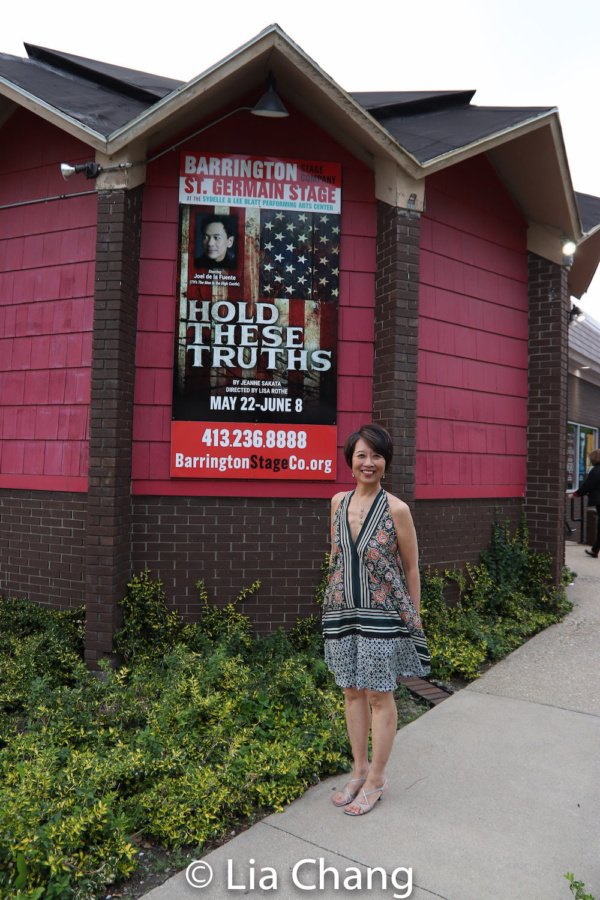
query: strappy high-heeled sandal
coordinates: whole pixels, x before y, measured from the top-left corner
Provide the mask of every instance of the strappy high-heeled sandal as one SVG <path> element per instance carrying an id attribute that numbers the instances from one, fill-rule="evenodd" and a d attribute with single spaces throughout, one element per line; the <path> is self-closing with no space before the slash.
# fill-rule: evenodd
<path id="1" fill-rule="evenodd" d="M 352 816 L 360 816 L 368 813 L 372 810 L 375 803 L 382 798 L 384 792 L 387 788 L 387 778 L 383 785 L 379 788 L 365 793 L 364 788 L 358 792 L 353 802 L 355 802 L 360 808 L 361 812 L 353 812 L 347 809 L 344 809 L 344 813 Z M 375 802 L 371 805 L 367 799 L 369 795 L 380 792 L 380 795 Z M 360 793 L 364 799 L 364 803 L 359 799 L 358 798 Z"/>
<path id="2" fill-rule="evenodd" d="M 340 792 L 345 799 L 341 802 L 336 802 L 332 797 L 332 803 L 337 807 L 342 807 L 352 802 L 353 802 L 360 790 L 359 786 L 356 791 L 352 793 L 349 789 L 349 785 L 355 782 L 360 784 L 366 782 L 366 776 L 365 778 L 355 779 L 351 779 L 345 787 Z"/>

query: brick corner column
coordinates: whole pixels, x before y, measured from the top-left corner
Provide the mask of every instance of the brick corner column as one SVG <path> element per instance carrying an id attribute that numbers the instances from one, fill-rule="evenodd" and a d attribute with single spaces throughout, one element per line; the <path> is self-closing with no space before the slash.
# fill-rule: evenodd
<path id="1" fill-rule="evenodd" d="M 86 553 L 86 626 L 85 655 L 88 666 L 96 670 L 100 658 L 113 659 L 113 636 L 120 622 L 118 603 L 123 597 L 131 572 L 131 480 L 133 397 L 135 377 L 138 283 L 143 185 L 132 190 L 102 191 L 98 193 L 98 202 L 91 388 Z"/>
<path id="2" fill-rule="evenodd" d="M 532 549 L 553 554 L 552 574 L 556 586 L 561 583 L 564 560 L 564 531 L 566 472 L 566 435 L 568 412 L 568 313 L 570 303 L 566 268 L 529 252 L 528 257 L 529 312 L 529 341 L 527 459 L 527 484 L 525 510 Z"/>
<path id="3" fill-rule="evenodd" d="M 382 201 L 378 201 L 377 256 L 373 393 L 373 420 L 390 431 L 394 444 L 394 458 L 384 484 L 387 490 L 399 496 L 414 509 L 416 448 L 416 417 L 418 353 L 419 278 L 420 238 L 420 213 L 390 206 Z"/>

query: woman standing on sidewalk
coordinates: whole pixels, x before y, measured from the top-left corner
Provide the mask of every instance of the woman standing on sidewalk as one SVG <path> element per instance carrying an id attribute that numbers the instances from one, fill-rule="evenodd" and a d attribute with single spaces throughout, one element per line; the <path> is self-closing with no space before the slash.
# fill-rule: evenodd
<path id="1" fill-rule="evenodd" d="M 593 467 L 575 493 L 578 496 L 590 495 L 588 503 L 596 506 L 597 518 L 597 533 L 595 542 L 590 551 L 586 548 L 585 553 L 597 559 L 600 551 L 600 447 L 590 452 L 589 459 Z"/>
<path id="2" fill-rule="evenodd" d="M 354 760 L 352 776 L 346 787 L 332 797 L 334 805 L 345 808 L 344 813 L 356 816 L 368 813 L 386 789 L 385 769 L 397 729 L 397 711 L 393 694 L 399 675 L 426 675 L 430 669 L 430 659 L 419 615 L 420 587 L 417 540 L 410 510 L 405 503 L 382 489 L 381 481 L 392 459 L 393 447 L 390 436 L 385 429 L 372 424 L 363 426 L 347 439 L 343 452 L 357 484 L 354 491 L 334 495 L 332 502 L 332 546 L 329 579 L 323 606 L 323 626 L 326 662 L 345 694 L 346 719 Z M 368 752 L 369 729 L 372 737 L 372 760 L 369 767 Z"/>

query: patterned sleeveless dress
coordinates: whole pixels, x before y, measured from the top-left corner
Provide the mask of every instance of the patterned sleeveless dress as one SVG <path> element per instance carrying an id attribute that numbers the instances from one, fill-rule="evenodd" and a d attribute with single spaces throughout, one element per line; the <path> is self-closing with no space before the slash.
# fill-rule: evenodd
<path id="1" fill-rule="evenodd" d="M 430 670 L 430 657 L 420 618 L 408 594 L 393 520 L 386 494 L 383 488 L 374 500 L 355 543 L 351 536 L 348 519 L 348 507 L 354 491 L 349 492 L 342 500 L 335 514 L 333 523 L 334 541 L 332 548 L 329 575 L 323 603 L 323 630 L 326 662 L 333 673 L 338 686 L 379 691 L 395 690 L 398 676 L 425 676 Z"/>

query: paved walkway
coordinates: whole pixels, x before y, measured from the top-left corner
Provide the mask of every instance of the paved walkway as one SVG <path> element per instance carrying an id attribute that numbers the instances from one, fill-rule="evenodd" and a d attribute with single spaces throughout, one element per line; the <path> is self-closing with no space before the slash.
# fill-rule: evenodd
<path id="1" fill-rule="evenodd" d="M 203 859 L 214 871 L 211 883 L 204 888 L 188 886 L 184 871 L 147 895 L 148 900 L 223 900 L 234 897 L 297 898 L 411 898 L 415 900 L 564 900 L 573 898 L 563 874 L 570 870 L 600 900 L 600 563 L 584 555 L 583 546 L 567 544 L 567 564 L 580 575 L 568 590 L 575 607 L 565 620 L 535 637 L 466 688 L 398 732 L 388 770 L 390 789 L 369 816 L 353 819 L 331 804 L 331 794 L 345 782 L 341 775 L 319 784 L 279 814 L 273 814 Z M 319 860 L 339 873 L 340 885 L 336 891 L 333 872 L 324 874 L 323 889 L 319 888 Z M 371 888 L 366 875 L 377 867 L 385 869 L 386 889 L 381 889 L 382 873 L 372 872 Z M 298 867 L 294 884 L 293 868 L 301 860 L 313 860 Z M 198 868 L 196 878 L 201 882 L 206 875 Z"/>

